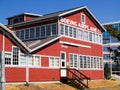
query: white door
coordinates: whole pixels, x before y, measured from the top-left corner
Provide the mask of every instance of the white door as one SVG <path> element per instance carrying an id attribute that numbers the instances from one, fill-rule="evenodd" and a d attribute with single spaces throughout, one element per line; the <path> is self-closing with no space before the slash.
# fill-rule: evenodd
<path id="1" fill-rule="evenodd" d="M 60 55 L 61 59 L 61 77 L 66 77 L 67 76 L 66 67 L 66 52 L 62 51 L 61 51 Z"/>

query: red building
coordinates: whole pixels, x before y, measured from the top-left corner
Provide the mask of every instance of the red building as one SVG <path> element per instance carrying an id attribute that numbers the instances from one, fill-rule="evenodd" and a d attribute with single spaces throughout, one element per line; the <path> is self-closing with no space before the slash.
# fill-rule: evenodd
<path id="1" fill-rule="evenodd" d="M 72 69 L 73 68 L 79 70 L 79 71 L 92 79 L 103 79 L 104 77 L 103 65 L 102 48 L 102 32 L 105 30 L 93 15 L 88 9 L 87 7 L 78 7 L 80 8 L 76 8 L 62 11 L 44 15 L 39 15 L 27 13 L 25 13 L 8 18 L 8 25 L 6 25 L 0 24 L 0 52 L 4 52 L 5 70 L 5 82 L 9 83 L 16 82 L 31 82 L 52 81 L 60 81 L 61 76 L 62 77 L 67 77 L 68 73 L 66 68 Z"/>

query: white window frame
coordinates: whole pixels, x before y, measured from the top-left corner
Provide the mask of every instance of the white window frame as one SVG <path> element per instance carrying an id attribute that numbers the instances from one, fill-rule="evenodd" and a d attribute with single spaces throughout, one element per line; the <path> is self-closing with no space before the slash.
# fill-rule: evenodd
<path id="1" fill-rule="evenodd" d="M 81 22 L 82 24 L 86 24 L 86 21 L 85 14 L 81 13 Z M 83 19 L 84 16 L 84 21 Z"/>
<path id="2" fill-rule="evenodd" d="M 12 65 L 16 66 L 20 64 L 20 48 L 16 46 L 12 46 L 12 58 L 11 62 L 12 60 Z M 19 49 L 18 52 L 18 64 L 13 64 L 13 48 L 18 48 Z"/>

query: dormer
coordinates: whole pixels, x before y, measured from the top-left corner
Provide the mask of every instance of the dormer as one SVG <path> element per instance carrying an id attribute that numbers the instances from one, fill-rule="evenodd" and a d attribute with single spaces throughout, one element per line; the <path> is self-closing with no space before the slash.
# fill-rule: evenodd
<path id="1" fill-rule="evenodd" d="M 10 17 L 7 18 L 8 22 L 8 25 L 10 25 L 22 22 L 34 19 L 35 18 L 40 17 L 42 15 L 28 13 L 24 13 Z"/>

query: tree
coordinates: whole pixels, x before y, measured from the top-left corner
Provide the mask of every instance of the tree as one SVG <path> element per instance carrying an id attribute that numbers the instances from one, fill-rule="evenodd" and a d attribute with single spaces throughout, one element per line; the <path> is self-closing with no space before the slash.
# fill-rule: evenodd
<path id="1" fill-rule="evenodd" d="M 105 79 L 110 79 L 111 77 L 110 67 L 109 67 L 108 63 L 106 63 L 104 69 L 104 75 Z"/>
<path id="2" fill-rule="evenodd" d="M 113 49 L 110 47 L 107 49 L 111 52 L 109 53 L 113 53 L 112 57 L 110 58 L 114 61 L 115 65 L 115 68 L 112 70 L 119 71 L 120 71 L 120 46 L 119 46 L 115 49 Z M 116 38 L 120 41 L 120 34 L 117 29 L 112 27 L 112 25 L 106 25 L 105 27 L 110 34 L 112 36 Z M 120 75 L 119 73 L 115 73 L 118 74 Z"/>

